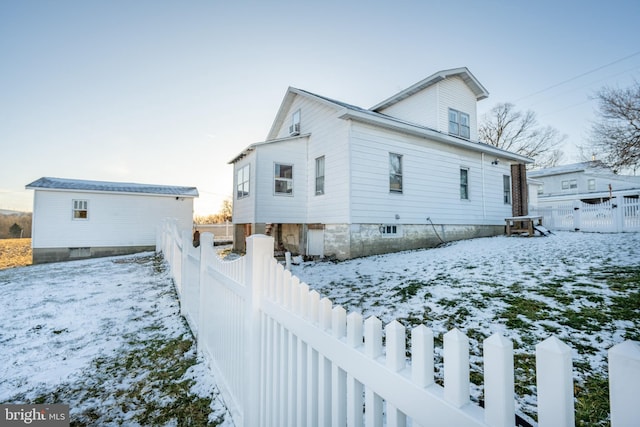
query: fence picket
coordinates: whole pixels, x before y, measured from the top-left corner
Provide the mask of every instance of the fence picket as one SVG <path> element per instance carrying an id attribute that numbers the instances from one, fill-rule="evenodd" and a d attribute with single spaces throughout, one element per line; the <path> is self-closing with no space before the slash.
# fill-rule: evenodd
<path id="1" fill-rule="evenodd" d="M 420 325 L 412 329 L 411 333 L 412 363 L 412 381 L 420 387 L 426 387 L 434 383 L 434 340 L 432 330 L 423 325 Z"/>
<path id="2" fill-rule="evenodd" d="M 469 402 L 470 390 L 469 345 L 468 338 L 456 328 L 444 334 L 444 385 L 445 383 L 444 395 L 445 399 L 459 408 L 463 406 Z"/>
<path id="3" fill-rule="evenodd" d="M 574 407 L 571 350 L 569 346 L 565 344 L 557 338 L 553 336 L 536 345 L 536 379 L 538 395 L 538 419 L 539 427 L 571 427 L 575 426 L 574 415 Z"/>
<path id="4" fill-rule="evenodd" d="M 636 342 L 628 340 L 613 347 L 608 351 L 609 359 L 609 367 L 610 385 L 609 389 L 611 406 L 611 427 L 630 427 L 638 425 L 637 408 L 638 410 L 638 384 L 640 384 L 640 342 Z"/>
<path id="5" fill-rule="evenodd" d="M 513 342 L 497 333 L 483 341 L 484 356 L 484 366 L 485 422 L 492 427 L 506 427 L 513 426 L 515 418 L 514 383 L 514 369 Z"/>

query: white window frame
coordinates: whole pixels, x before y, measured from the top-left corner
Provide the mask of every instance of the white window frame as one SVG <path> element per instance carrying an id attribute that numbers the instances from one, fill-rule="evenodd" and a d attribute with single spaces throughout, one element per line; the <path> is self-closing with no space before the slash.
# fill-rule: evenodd
<path id="1" fill-rule="evenodd" d="M 460 200 L 470 200 L 470 196 L 469 173 L 469 168 L 465 167 L 460 167 L 459 177 L 460 187 Z M 463 183 L 463 172 L 466 179 L 466 182 Z M 462 193 L 464 188 L 464 194 Z"/>
<path id="2" fill-rule="evenodd" d="M 250 196 L 250 164 L 246 164 L 237 171 L 236 180 L 237 180 L 236 199 L 239 200 Z"/>
<path id="3" fill-rule="evenodd" d="M 458 136 L 465 139 L 470 139 L 470 118 L 469 114 L 451 108 L 450 107 L 448 111 L 449 129 L 449 134 L 453 135 Z"/>
<path id="4" fill-rule="evenodd" d="M 562 190 L 566 190 L 577 189 L 577 180 L 575 179 L 571 179 L 569 180 L 563 180 L 561 184 L 562 188 Z"/>
<path id="5" fill-rule="evenodd" d="M 300 132 L 301 114 L 301 110 L 299 109 L 292 114 L 291 119 L 291 125 L 289 129 L 289 133 L 293 135 L 294 134 L 299 134 Z"/>
<path id="6" fill-rule="evenodd" d="M 325 191 L 325 156 L 321 156 L 315 159 L 315 195 L 324 195 Z"/>
<path id="7" fill-rule="evenodd" d="M 389 152 L 389 192 L 396 194 L 403 194 L 403 154 L 395 153 Z M 397 171 L 392 167 L 394 158 L 398 158 L 399 167 Z M 394 188 L 394 185 L 398 185 L 399 182 L 399 188 Z"/>
<path id="8" fill-rule="evenodd" d="M 400 225 L 396 224 L 382 224 L 379 229 L 383 237 L 401 237 L 402 233 L 402 230 Z"/>
<path id="9" fill-rule="evenodd" d="M 74 220 L 85 221 L 89 219 L 89 211 L 88 200 L 84 199 L 74 199 L 72 202 L 72 219 Z M 81 213 L 84 212 L 84 215 Z"/>
<path id="10" fill-rule="evenodd" d="M 274 195 L 283 196 L 293 196 L 293 183 L 294 165 L 292 164 L 274 162 L 274 188 Z M 286 167 L 290 167 L 291 171 L 291 177 L 281 176 L 279 172 L 283 166 Z M 278 191 L 278 185 L 279 181 L 281 183 L 285 183 L 285 187 L 288 191 Z"/>
<path id="11" fill-rule="evenodd" d="M 504 204 L 508 204 L 509 206 L 512 202 L 511 191 L 511 179 L 510 175 L 503 175 L 503 198 Z"/>
<path id="12" fill-rule="evenodd" d="M 596 180 L 593 178 L 590 179 L 589 178 L 587 182 L 588 186 L 588 191 L 595 191 L 596 189 Z"/>

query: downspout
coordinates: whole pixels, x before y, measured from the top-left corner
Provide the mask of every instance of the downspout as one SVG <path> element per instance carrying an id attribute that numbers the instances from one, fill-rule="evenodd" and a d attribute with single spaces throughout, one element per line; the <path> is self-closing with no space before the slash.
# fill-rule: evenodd
<path id="1" fill-rule="evenodd" d="M 483 219 L 486 220 L 486 210 L 485 189 L 485 154 L 481 152 L 481 165 L 482 187 L 482 201 Z"/>

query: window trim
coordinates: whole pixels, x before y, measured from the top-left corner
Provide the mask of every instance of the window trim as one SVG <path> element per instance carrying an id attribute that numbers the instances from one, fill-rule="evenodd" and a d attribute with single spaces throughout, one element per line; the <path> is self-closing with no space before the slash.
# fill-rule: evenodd
<path id="1" fill-rule="evenodd" d="M 470 169 L 467 167 L 460 167 L 459 180 L 460 196 L 460 200 L 470 200 L 470 192 L 469 177 L 469 173 Z M 463 184 L 463 171 L 465 174 L 465 181 Z M 463 189 L 464 188 L 465 192 L 463 195 Z"/>
<path id="2" fill-rule="evenodd" d="M 503 201 L 505 205 L 511 205 L 512 203 L 511 190 L 511 179 L 510 175 L 503 175 Z"/>
<path id="3" fill-rule="evenodd" d="M 448 111 L 448 133 L 451 135 L 458 136 L 465 139 L 470 140 L 470 114 L 451 108 L 449 108 Z M 466 124 L 463 124 L 463 118 L 466 118 Z M 455 120 L 452 122 L 452 113 Z M 455 130 L 452 129 L 452 125 L 455 125 Z M 462 132 L 464 128 L 466 132 Z"/>
<path id="4" fill-rule="evenodd" d="M 251 164 L 250 163 L 243 166 L 236 171 L 236 200 L 244 199 L 250 196 L 250 185 L 251 167 L 250 169 Z M 243 178 L 240 182 L 240 173 L 242 172 Z M 245 177 L 245 172 L 243 172 L 246 168 L 246 180 Z M 246 183 L 246 193 L 244 189 Z M 241 190 L 242 192 L 242 196 L 240 196 Z"/>
<path id="5" fill-rule="evenodd" d="M 89 204 L 87 199 L 72 199 L 72 220 L 85 221 L 89 220 Z M 84 217 L 79 213 L 84 212 Z M 80 215 L 76 215 L 77 212 Z"/>
<path id="6" fill-rule="evenodd" d="M 388 162 L 389 170 L 389 192 L 393 194 L 403 194 L 403 155 L 398 153 L 389 152 L 389 164 Z M 392 169 L 392 158 L 398 158 L 399 162 L 399 173 L 395 173 Z M 394 183 L 392 181 L 392 177 L 395 177 L 399 182 L 399 188 L 393 188 Z"/>
<path id="7" fill-rule="evenodd" d="M 596 179 L 594 178 L 589 178 L 587 181 L 588 191 L 595 191 L 596 189 Z"/>
<path id="8" fill-rule="evenodd" d="M 273 189 L 274 195 L 281 196 L 293 196 L 294 192 L 294 165 L 286 163 L 274 162 L 273 175 L 274 179 L 273 181 L 274 185 Z M 288 178 L 276 175 L 276 169 L 280 166 L 287 166 L 291 168 L 291 178 Z M 277 191 L 277 182 L 280 181 L 290 183 L 291 192 L 287 192 Z M 289 188 L 289 185 L 286 186 Z"/>
<path id="9" fill-rule="evenodd" d="M 316 196 L 325 194 L 325 166 L 326 162 L 325 159 L 325 155 L 315 158 L 315 194 Z M 321 172 L 321 175 L 318 174 Z"/>
<path id="10" fill-rule="evenodd" d="M 570 179 L 566 180 L 563 180 L 561 183 L 561 189 L 564 190 L 570 190 L 577 189 L 577 179 Z"/>

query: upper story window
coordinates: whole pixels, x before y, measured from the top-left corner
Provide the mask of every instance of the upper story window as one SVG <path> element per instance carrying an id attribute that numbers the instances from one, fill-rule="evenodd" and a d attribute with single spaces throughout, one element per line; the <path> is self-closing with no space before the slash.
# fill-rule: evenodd
<path id="1" fill-rule="evenodd" d="M 511 204 L 511 183 L 510 176 L 508 175 L 503 175 L 503 200 L 505 204 Z"/>
<path id="2" fill-rule="evenodd" d="M 588 179 L 587 183 L 588 185 L 588 190 L 590 191 L 594 191 L 596 188 L 596 183 L 595 179 Z"/>
<path id="3" fill-rule="evenodd" d="M 460 171 L 460 198 L 463 200 L 468 200 L 469 198 L 469 187 L 468 176 L 469 170 L 465 168 L 461 168 Z"/>
<path id="4" fill-rule="evenodd" d="M 402 155 L 393 153 L 389 153 L 389 192 L 402 193 L 403 189 L 402 176 Z"/>
<path id="5" fill-rule="evenodd" d="M 323 156 L 315 159 L 315 194 L 320 195 L 324 194 L 325 167 L 325 157 Z"/>
<path id="6" fill-rule="evenodd" d="M 449 109 L 449 132 L 450 134 L 462 137 L 468 139 L 470 138 L 470 124 L 469 115 L 465 113 L 453 109 Z"/>
<path id="7" fill-rule="evenodd" d="M 237 172 L 237 189 L 236 198 L 239 199 L 249 196 L 250 186 L 250 165 L 248 164 L 240 168 Z"/>
<path id="8" fill-rule="evenodd" d="M 571 179 L 573 180 L 563 180 L 561 184 L 562 188 L 562 190 L 575 189 L 577 188 L 577 180 L 575 179 Z"/>
<path id="9" fill-rule="evenodd" d="M 274 190 L 275 194 L 286 195 L 292 195 L 293 191 L 293 165 L 283 164 L 276 163 L 274 173 Z"/>
<path id="10" fill-rule="evenodd" d="M 297 135 L 300 133 L 300 129 L 301 113 L 299 109 L 292 114 L 292 121 L 289 130 L 290 135 Z"/>
<path id="11" fill-rule="evenodd" d="M 88 201 L 86 200 L 73 200 L 73 219 L 88 219 Z"/>

